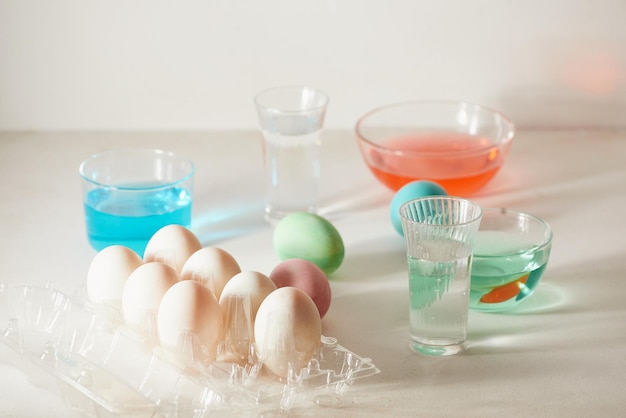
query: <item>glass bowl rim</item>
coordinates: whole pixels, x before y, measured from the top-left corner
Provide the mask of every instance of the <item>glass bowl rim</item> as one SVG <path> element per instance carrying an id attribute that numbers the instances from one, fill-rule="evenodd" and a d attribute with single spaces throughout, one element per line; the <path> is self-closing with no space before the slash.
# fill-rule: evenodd
<path id="1" fill-rule="evenodd" d="M 511 142 L 514 138 L 516 133 L 516 129 L 515 125 L 508 116 L 503 113 L 492 108 L 468 101 L 446 100 L 411 100 L 393 103 L 375 107 L 364 114 L 357 120 L 354 130 L 359 141 L 365 143 L 378 150 L 387 153 L 391 153 L 400 156 L 419 156 L 440 159 L 481 154 L 492 149 L 494 146 L 499 148 Z M 464 106 L 468 107 L 497 116 L 508 126 L 508 132 L 506 136 L 497 142 L 480 148 L 467 151 L 458 151 L 445 153 L 422 151 L 418 152 L 394 149 L 383 146 L 365 137 L 361 132 L 362 126 L 366 119 L 373 115 L 390 109 L 413 105 L 432 106 L 445 106 L 458 108 Z"/>
<path id="2" fill-rule="evenodd" d="M 82 179 L 93 186 L 105 188 L 113 190 L 144 191 L 151 191 L 169 188 L 175 185 L 183 183 L 191 179 L 195 173 L 195 167 L 192 160 L 182 157 L 173 152 L 160 149 L 143 149 L 123 148 L 121 149 L 109 150 L 93 154 L 82 161 L 79 166 L 79 173 Z M 85 173 L 88 164 L 101 158 L 109 156 L 114 156 L 117 154 L 134 154 L 143 157 L 165 157 L 174 161 L 180 162 L 188 166 L 186 174 L 180 177 L 175 180 L 161 183 L 151 186 L 142 185 L 138 186 L 121 185 L 108 182 L 96 181 Z"/>
<path id="3" fill-rule="evenodd" d="M 481 218 L 481 223 L 484 218 L 485 213 L 494 213 L 498 212 L 501 214 L 506 216 L 510 214 L 514 215 L 517 218 L 524 218 L 529 219 L 539 224 L 548 235 L 539 243 L 528 247 L 522 250 L 497 254 L 498 255 L 480 254 L 473 252 L 473 258 L 478 257 L 482 259 L 492 259 L 506 257 L 523 253 L 531 252 L 535 253 L 551 246 L 553 239 L 553 231 L 550 225 L 546 221 L 539 217 L 526 212 L 519 211 L 506 208 L 489 207 L 485 208 L 482 208 L 482 212 L 483 218 Z"/>

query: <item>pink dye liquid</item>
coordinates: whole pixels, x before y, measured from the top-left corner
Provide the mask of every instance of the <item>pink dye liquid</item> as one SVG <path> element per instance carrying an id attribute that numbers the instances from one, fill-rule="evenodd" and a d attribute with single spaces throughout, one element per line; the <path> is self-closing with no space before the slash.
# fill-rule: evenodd
<path id="1" fill-rule="evenodd" d="M 495 146 L 486 138 L 457 133 L 433 133 L 431 134 L 417 134 L 389 139 L 380 143 L 387 148 L 402 151 L 407 154 L 401 155 L 373 148 L 365 150 L 365 156 L 370 169 L 379 180 L 392 190 L 397 190 L 407 183 L 416 180 L 428 180 L 436 182 L 444 188 L 449 195 L 466 196 L 473 194 L 481 188 L 499 171 L 511 142 L 502 147 Z"/>

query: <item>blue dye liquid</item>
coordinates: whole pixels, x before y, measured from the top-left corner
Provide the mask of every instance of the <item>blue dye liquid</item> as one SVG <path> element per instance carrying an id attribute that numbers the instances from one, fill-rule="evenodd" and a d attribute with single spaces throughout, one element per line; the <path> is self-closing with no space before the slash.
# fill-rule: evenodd
<path id="1" fill-rule="evenodd" d="M 189 228 L 191 223 L 192 198 L 190 193 L 186 188 L 173 187 L 168 189 L 149 191 L 140 191 L 96 189 L 89 192 L 84 206 L 88 239 L 91 246 L 98 251 L 110 245 L 123 245 L 129 247 L 142 256 L 148 241 L 155 232 L 164 226 L 171 224 L 178 224 Z"/>

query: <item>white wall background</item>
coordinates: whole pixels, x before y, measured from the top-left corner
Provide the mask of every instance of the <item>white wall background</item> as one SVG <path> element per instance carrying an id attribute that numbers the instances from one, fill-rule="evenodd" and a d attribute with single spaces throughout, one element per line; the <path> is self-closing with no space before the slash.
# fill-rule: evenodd
<path id="1" fill-rule="evenodd" d="M 547 127 L 626 126 L 626 0 L 184 0 L 0 0 L 0 130 L 170 130 L 255 129 L 257 124 L 251 98 L 260 90 L 276 85 L 307 84 L 325 90 L 331 98 L 326 127 L 351 129 L 358 117 L 374 106 L 409 99 L 464 99 L 503 110 L 520 126 Z"/>

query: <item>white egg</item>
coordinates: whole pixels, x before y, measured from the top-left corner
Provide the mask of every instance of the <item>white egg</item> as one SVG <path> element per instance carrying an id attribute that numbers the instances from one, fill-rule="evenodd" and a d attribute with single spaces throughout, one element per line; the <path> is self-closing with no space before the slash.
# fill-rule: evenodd
<path id="1" fill-rule="evenodd" d="M 216 247 L 206 247 L 198 250 L 189 257 L 183 266 L 181 276 L 181 280 L 192 280 L 199 281 L 213 291 L 215 297 L 219 300 L 223 289 L 225 285 L 232 277 L 241 272 L 241 268 L 233 256 L 223 249 Z"/>
<path id="2" fill-rule="evenodd" d="M 122 315 L 124 320 L 130 325 L 145 331 L 150 331 L 150 321 L 155 319 L 162 299 L 167 290 L 180 280 L 176 272 L 171 266 L 158 262 L 149 262 L 140 266 L 132 272 L 125 284 L 122 295 Z"/>
<path id="3" fill-rule="evenodd" d="M 276 290 L 276 286 L 269 277 L 259 272 L 253 271 L 244 271 L 235 275 L 227 282 L 222 291 L 219 301 L 224 311 L 228 308 L 228 298 L 231 296 L 243 297 L 249 299 L 249 315 L 253 322 L 258 309 L 264 299 L 272 292 Z"/>
<path id="4" fill-rule="evenodd" d="M 270 372 L 281 378 L 287 377 L 290 363 L 297 374 L 315 355 L 320 345 L 322 325 L 318 309 L 312 299 L 302 290 L 292 287 L 282 287 L 269 294 L 262 303 L 257 313 L 254 328 L 256 350 L 264 365 Z"/>
<path id="5" fill-rule="evenodd" d="M 159 341 L 164 346 L 178 350 L 179 354 L 184 355 L 185 351 L 186 337 L 191 336 L 199 345 L 192 350 L 198 356 L 204 346 L 208 352 L 209 356 L 214 356 L 222 330 L 222 316 L 219 304 L 210 290 L 199 282 L 191 280 L 183 280 L 172 286 L 164 295 L 158 311 L 157 322 Z M 194 360 L 202 360 L 198 358 Z"/>
<path id="6" fill-rule="evenodd" d="M 92 260 L 87 273 L 86 286 L 87 295 L 90 301 L 95 304 L 107 304 L 117 309 L 121 308 L 122 295 L 125 283 L 134 270 L 143 264 L 141 257 L 131 249 L 127 247 L 119 245 L 113 245 L 100 250 Z"/>
<path id="7" fill-rule="evenodd" d="M 160 229 L 152 236 L 148 242 L 143 256 L 144 262 L 158 261 L 171 266 L 180 274 L 183 266 L 187 260 L 193 253 L 202 248 L 200 241 L 190 230 L 180 225 L 172 224 Z"/>

